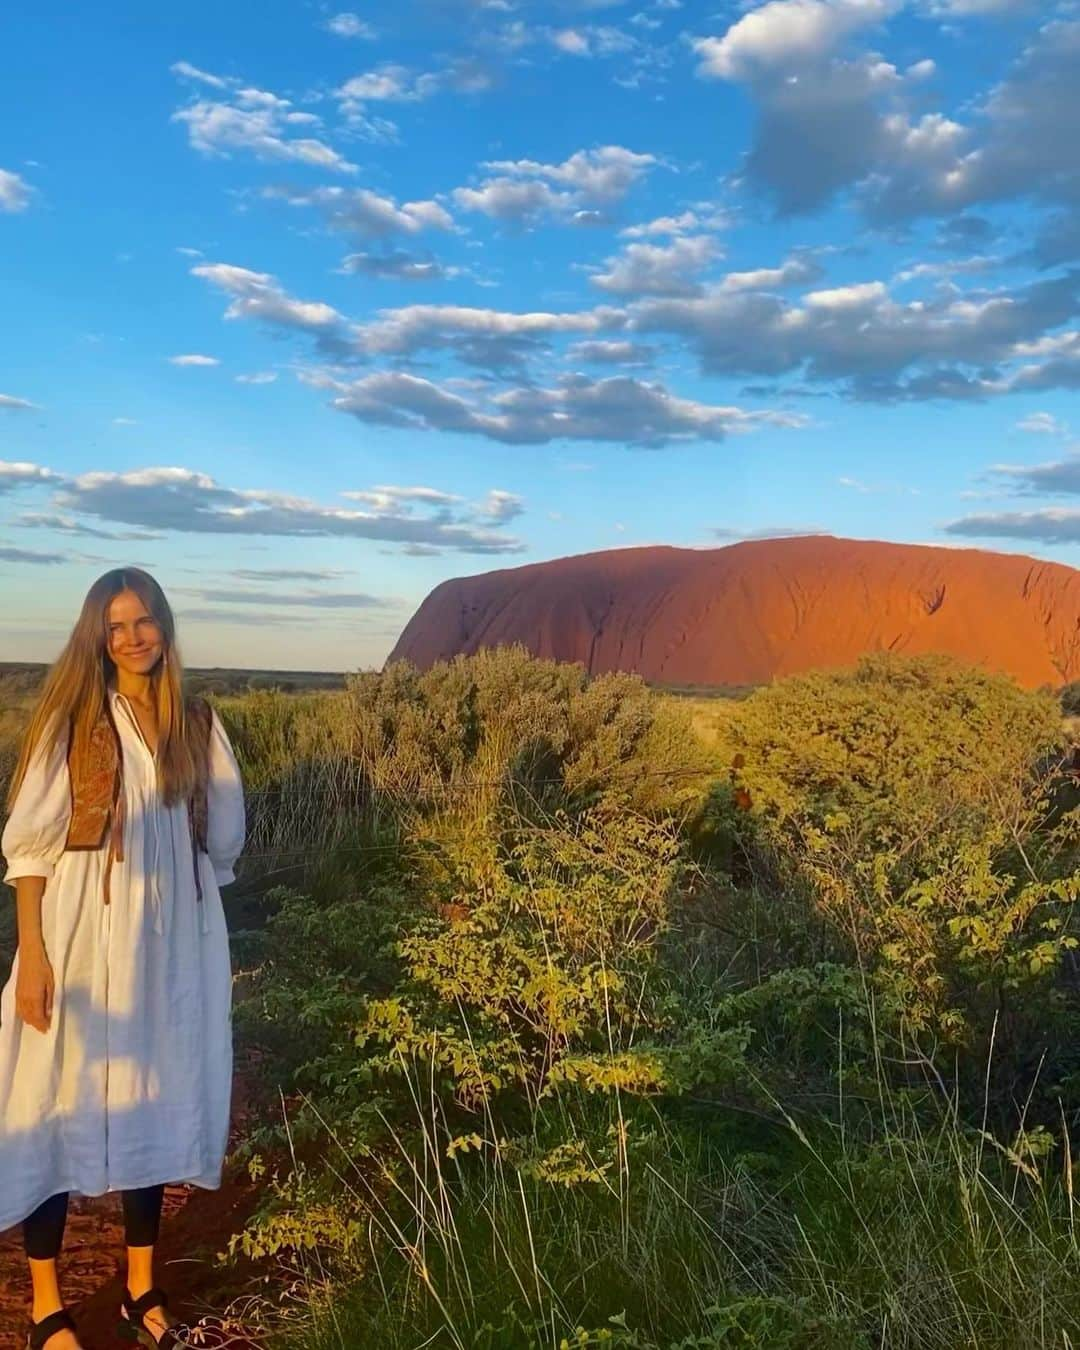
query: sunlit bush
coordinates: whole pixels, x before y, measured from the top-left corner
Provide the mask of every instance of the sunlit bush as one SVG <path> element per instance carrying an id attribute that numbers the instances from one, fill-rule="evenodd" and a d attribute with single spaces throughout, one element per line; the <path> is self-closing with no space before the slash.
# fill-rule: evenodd
<path id="1" fill-rule="evenodd" d="M 750 852 L 764 848 L 783 879 L 800 886 L 848 943 L 852 959 L 903 1002 L 911 1028 L 959 1042 L 1001 1031 L 1005 1045 L 1032 1034 L 1042 1043 L 1060 1026 L 1061 997 L 1049 978 L 1076 943 L 1073 918 L 1077 895 L 1077 816 L 1073 811 L 1049 820 L 1062 757 L 1060 714 L 1052 694 L 1021 691 L 1012 681 L 939 656 L 904 658 L 883 655 L 865 658 L 854 671 L 813 673 L 779 682 L 752 695 L 726 725 L 724 751 L 749 808 L 734 819 Z"/>

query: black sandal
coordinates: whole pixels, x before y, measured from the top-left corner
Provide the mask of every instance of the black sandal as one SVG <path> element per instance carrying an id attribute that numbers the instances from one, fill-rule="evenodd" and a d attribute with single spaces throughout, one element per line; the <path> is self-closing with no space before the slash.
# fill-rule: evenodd
<path id="1" fill-rule="evenodd" d="M 145 1323 L 145 1314 L 155 1308 L 167 1308 L 167 1296 L 163 1290 L 155 1286 L 136 1299 L 132 1299 L 126 1287 L 123 1296 L 123 1312 L 119 1321 L 118 1332 L 122 1337 L 136 1341 L 152 1350 L 178 1350 L 194 1343 L 188 1339 L 192 1329 L 188 1323 L 176 1323 L 162 1332 L 160 1339 L 156 1339 Z"/>
<path id="2" fill-rule="evenodd" d="M 66 1309 L 60 1309 L 47 1316 L 39 1322 L 30 1322 L 27 1333 L 26 1350 L 42 1350 L 48 1340 L 60 1330 L 76 1331 L 75 1323 Z"/>

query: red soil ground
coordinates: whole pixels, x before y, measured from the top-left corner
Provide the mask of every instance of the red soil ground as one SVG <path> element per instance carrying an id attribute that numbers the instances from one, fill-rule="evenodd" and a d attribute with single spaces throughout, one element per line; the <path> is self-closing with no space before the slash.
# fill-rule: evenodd
<path id="1" fill-rule="evenodd" d="M 223 1268 L 216 1265 L 215 1254 L 227 1246 L 230 1235 L 242 1228 L 256 1201 L 255 1188 L 245 1173 L 235 1167 L 227 1170 L 223 1186 L 216 1192 L 187 1187 L 167 1187 L 160 1243 L 156 1255 L 155 1277 L 170 1296 L 170 1306 L 178 1317 L 195 1322 L 201 1315 L 223 1312 L 229 1303 L 255 1284 L 260 1274 L 248 1263 Z M 118 1194 L 94 1198 L 72 1197 L 60 1267 L 61 1285 L 86 1350 L 113 1350 L 123 1344 L 114 1333 L 124 1284 L 124 1246 Z M 29 1288 L 19 1228 L 0 1233 L 0 1350 L 22 1350 L 29 1306 Z M 232 1124 L 234 1140 L 239 1137 L 247 1117 L 243 1076 L 238 1076 L 234 1089 Z M 229 1350 L 254 1350 L 252 1343 L 240 1336 L 228 1339 Z"/>
<path id="2" fill-rule="evenodd" d="M 540 657 L 584 663 L 590 671 L 633 670 L 651 681 L 674 684 L 746 685 L 809 669 L 852 665 L 863 653 L 889 649 L 913 655 L 940 651 L 1014 676 L 1023 686 L 1059 685 L 1080 677 L 1080 570 L 1023 556 L 982 551 L 810 536 L 749 542 L 708 550 L 655 547 L 605 551 L 446 581 L 433 590 L 406 627 L 390 658 L 407 658 L 422 669 L 457 654 L 519 641 Z"/>

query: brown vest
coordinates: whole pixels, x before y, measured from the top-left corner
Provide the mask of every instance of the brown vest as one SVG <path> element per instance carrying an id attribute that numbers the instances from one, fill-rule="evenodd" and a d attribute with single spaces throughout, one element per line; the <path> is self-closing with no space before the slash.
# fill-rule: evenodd
<path id="1" fill-rule="evenodd" d="M 97 850 L 108 844 L 109 849 L 104 878 L 104 903 L 109 904 L 111 866 L 113 859 L 123 860 L 124 797 L 122 791 L 122 749 L 108 699 L 86 742 L 77 743 L 73 731 L 69 735 L 67 758 L 71 789 L 71 816 L 65 844 L 65 850 Z M 207 852 L 207 786 L 211 713 L 210 705 L 202 698 L 193 697 L 186 700 L 185 715 L 194 732 L 197 774 L 195 791 L 187 802 L 197 900 L 202 901 L 202 887 L 198 864 L 198 851 Z"/>

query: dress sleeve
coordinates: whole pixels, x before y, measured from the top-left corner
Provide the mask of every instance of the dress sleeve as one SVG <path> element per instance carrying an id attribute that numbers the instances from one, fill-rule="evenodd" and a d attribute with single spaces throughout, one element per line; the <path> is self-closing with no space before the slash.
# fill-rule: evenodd
<path id="1" fill-rule="evenodd" d="M 207 848 L 218 884 L 223 885 L 235 880 L 234 866 L 243 848 L 246 830 L 246 818 L 242 780 L 237 762 L 226 732 L 216 710 L 212 707 L 207 790 Z"/>
<path id="2" fill-rule="evenodd" d="M 0 840 L 0 849 L 8 865 L 4 882 L 13 885 L 17 878 L 27 876 L 51 878 L 64 849 L 71 816 L 70 780 L 67 765 L 67 728 L 59 734 L 51 734 L 47 728 L 37 742 Z"/>

